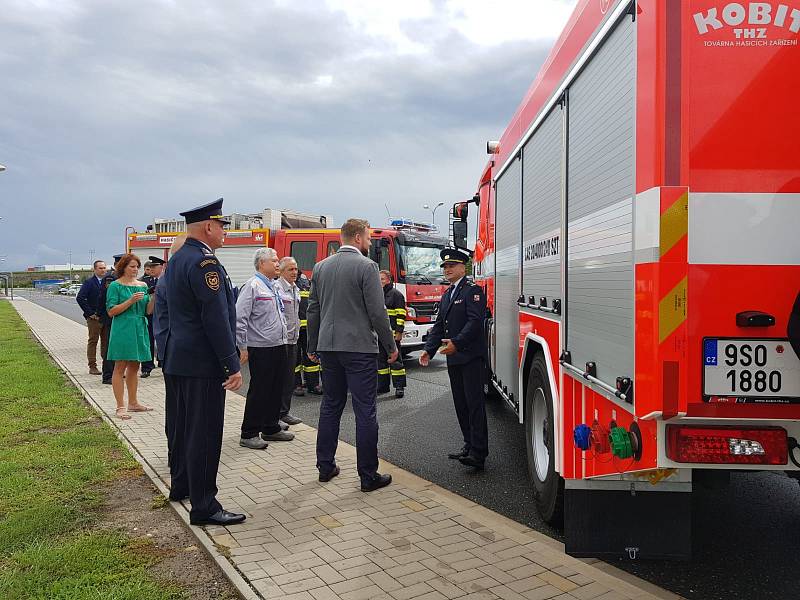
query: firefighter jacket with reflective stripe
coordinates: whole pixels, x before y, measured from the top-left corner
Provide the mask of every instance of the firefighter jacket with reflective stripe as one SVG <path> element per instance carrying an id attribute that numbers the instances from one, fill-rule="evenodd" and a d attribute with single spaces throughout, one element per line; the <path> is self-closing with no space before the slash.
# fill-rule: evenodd
<path id="1" fill-rule="evenodd" d="M 406 310 L 405 299 L 402 293 L 390 284 L 383 287 L 384 291 L 385 304 L 393 332 L 398 333 L 403 333 L 406 316 Z"/>
<path id="2" fill-rule="evenodd" d="M 307 278 L 304 276 L 299 277 L 296 283 L 298 287 L 300 299 L 298 317 L 299 315 L 299 322 L 301 330 L 307 327 L 307 311 L 310 292 L 310 285 Z"/>

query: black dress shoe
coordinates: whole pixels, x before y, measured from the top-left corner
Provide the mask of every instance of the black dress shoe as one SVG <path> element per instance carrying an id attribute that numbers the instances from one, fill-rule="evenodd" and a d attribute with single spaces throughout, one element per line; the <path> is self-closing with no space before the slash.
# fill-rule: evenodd
<path id="1" fill-rule="evenodd" d="M 176 493 L 170 492 L 168 497 L 170 501 L 176 501 L 178 502 L 189 499 L 189 497 L 188 493 L 180 494 L 182 493 Z"/>
<path id="2" fill-rule="evenodd" d="M 110 385 L 112 384 L 112 380 L 110 379 L 103 379 L 102 382 L 102 384 L 106 384 Z"/>
<path id="3" fill-rule="evenodd" d="M 243 514 L 232 513 L 223 509 L 204 519 L 191 520 L 192 525 L 218 525 L 227 526 L 242 523 L 247 517 Z"/>
<path id="4" fill-rule="evenodd" d="M 403 398 L 404 396 L 404 388 L 396 388 L 395 393 L 395 397 L 398 398 Z"/>
<path id="5" fill-rule="evenodd" d="M 472 467 L 479 471 L 484 469 L 485 465 L 485 461 L 469 455 L 463 457 L 459 457 L 458 459 L 460 463 L 466 466 Z"/>
<path id="6" fill-rule="evenodd" d="M 296 396 L 305 396 L 305 390 L 302 386 L 298 386 L 293 390 L 293 394 Z"/>
<path id="7" fill-rule="evenodd" d="M 309 388 L 308 391 L 309 394 L 314 395 L 320 396 L 323 395 L 323 391 L 321 387 L 315 387 L 313 388 Z"/>
<path id="8" fill-rule="evenodd" d="M 150 371 L 142 371 L 141 376 L 139 377 L 144 378 L 148 378 L 150 375 Z"/>
<path id="9" fill-rule="evenodd" d="M 457 459 L 455 460 L 465 457 L 469 455 L 468 449 L 465 445 L 462 449 L 456 452 L 449 453 L 448 456 L 449 459 Z"/>
<path id="10" fill-rule="evenodd" d="M 388 474 L 377 474 L 370 484 L 364 484 L 362 481 L 361 488 L 361 492 L 371 492 L 387 486 L 392 482 L 392 476 Z"/>
<path id="11" fill-rule="evenodd" d="M 340 468 L 336 465 L 333 470 L 326 474 L 319 473 L 319 482 L 327 482 L 335 477 L 340 474 Z"/>

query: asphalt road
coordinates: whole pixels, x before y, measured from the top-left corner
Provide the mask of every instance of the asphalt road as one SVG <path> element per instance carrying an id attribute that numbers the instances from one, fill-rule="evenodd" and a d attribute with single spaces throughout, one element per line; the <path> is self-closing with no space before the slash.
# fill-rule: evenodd
<path id="1" fill-rule="evenodd" d="M 621 561 L 613 564 L 644 579 L 688 598 L 703 600 L 754 598 L 782 600 L 800 597 L 800 554 L 797 549 L 800 538 L 800 489 L 795 481 L 779 473 L 733 473 L 730 485 L 722 490 L 695 488 L 693 495 L 693 560 L 687 563 L 656 561 Z M 510 410 L 500 403 L 487 406 L 491 450 L 486 471 L 475 475 L 445 454 L 460 447 L 460 434 L 456 422 L 443 361 L 437 357 L 428 369 L 422 369 L 412 360 L 406 362 L 409 380 L 406 397 L 397 401 L 392 395 L 380 396 L 378 410 L 380 429 L 379 453 L 386 460 L 473 501 L 557 539 L 562 535 L 538 519 L 527 477 L 524 431 Z M 28 292 L 22 294 L 43 306 L 78 322 L 83 320 L 74 298 L 46 296 Z M 313 426 L 317 425 L 319 397 L 294 398 L 292 412 Z M 355 444 L 354 416 L 349 405 L 342 418 L 341 439 Z"/>

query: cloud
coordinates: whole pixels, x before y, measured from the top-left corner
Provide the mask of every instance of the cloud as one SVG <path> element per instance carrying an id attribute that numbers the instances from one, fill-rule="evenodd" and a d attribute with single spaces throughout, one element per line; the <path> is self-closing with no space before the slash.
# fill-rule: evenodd
<path id="1" fill-rule="evenodd" d="M 241 212 L 290 206 L 310 212 L 332 213 L 338 222 L 359 212 L 377 224 L 385 220 L 385 203 L 396 213 L 422 218 L 422 203 L 471 197 L 485 160 L 484 141 L 498 137 L 546 55 L 552 38 L 476 41 L 467 24 L 476 11 L 467 4 L 457 20 L 451 2 L 400 2 L 376 17 L 373 3 L 317 2 L 171 2 L 154 0 L 132 3 L 62 1 L 54 3 L 11 2 L 0 13 L 0 67 L 8 84 L 0 100 L 0 161 L 8 166 L 0 181 L 0 252 L 18 261 L 11 267 L 23 268 L 41 259 L 37 245 L 68 248 L 85 255 L 94 247 L 99 258 L 121 249 L 125 225 L 142 228 L 156 216 L 165 217 L 219 196 L 226 197 L 226 209 Z"/>

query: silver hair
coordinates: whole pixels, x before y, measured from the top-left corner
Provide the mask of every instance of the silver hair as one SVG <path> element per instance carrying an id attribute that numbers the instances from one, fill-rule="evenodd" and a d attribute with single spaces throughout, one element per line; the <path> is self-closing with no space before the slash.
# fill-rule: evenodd
<path id="1" fill-rule="evenodd" d="M 279 267 L 281 271 L 287 267 L 290 262 L 297 264 L 297 262 L 294 258 L 290 256 L 285 256 L 287 257 L 284 257 L 280 260 Z"/>
<path id="2" fill-rule="evenodd" d="M 269 260 L 277 257 L 277 252 L 273 249 L 268 247 L 264 247 L 256 250 L 253 257 L 254 266 L 257 271 L 262 260 Z"/>

